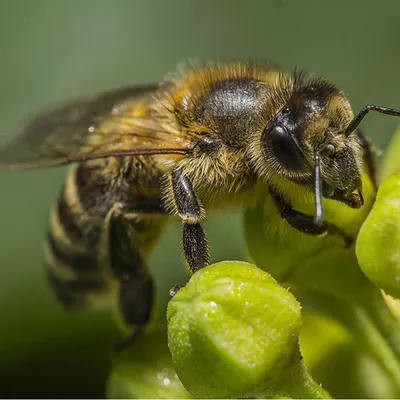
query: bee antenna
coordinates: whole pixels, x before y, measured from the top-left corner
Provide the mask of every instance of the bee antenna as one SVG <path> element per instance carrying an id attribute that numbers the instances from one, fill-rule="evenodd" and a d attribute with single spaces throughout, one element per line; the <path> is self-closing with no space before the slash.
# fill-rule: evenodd
<path id="1" fill-rule="evenodd" d="M 349 124 L 344 133 L 346 138 L 357 128 L 365 116 L 371 111 L 376 111 L 383 114 L 395 116 L 400 116 L 400 110 L 391 108 L 384 107 L 373 105 L 366 105 L 353 119 Z"/>
<path id="2" fill-rule="evenodd" d="M 315 154 L 314 184 L 315 204 L 315 214 L 314 221 L 315 225 L 319 226 L 323 226 L 323 216 L 322 193 L 322 181 L 321 176 L 320 157 L 320 153 L 318 150 Z"/>

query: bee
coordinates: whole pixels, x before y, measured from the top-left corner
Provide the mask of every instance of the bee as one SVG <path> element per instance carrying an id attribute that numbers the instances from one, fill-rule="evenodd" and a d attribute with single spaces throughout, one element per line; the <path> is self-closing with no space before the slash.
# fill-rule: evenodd
<path id="1" fill-rule="evenodd" d="M 269 192 L 277 212 L 290 228 L 314 236 L 326 234 L 342 237 L 344 246 L 351 246 L 354 239 L 331 221 L 324 220 L 322 198 L 342 203 L 351 208 L 360 208 L 364 204 L 361 175 L 366 168 L 371 178 L 374 174 L 374 156 L 372 146 L 357 127 L 370 110 L 400 117 L 400 110 L 368 104 L 355 116 L 346 96 L 336 86 L 321 78 L 308 79 L 303 73 L 287 73 L 279 69 L 255 63 L 215 63 L 186 69 L 176 77 L 159 84 L 139 85 L 122 88 L 77 100 L 39 115 L 26 125 L 19 134 L 0 150 L 0 168 L 15 170 L 72 164 L 56 206 L 51 210 L 45 252 L 45 264 L 48 278 L 59 300 L 68 308 L 94 307 L 108 301 L 116 301 L 123 323 L 131 332 L 130 341 L 139 336 L 153 315 L 154 284 L 147 264 L 149 254 L 167 224 L 177 217 L 182 221 L 182 248 L 185 261 L 192 273 L 209 264 L 209 248 L 202 222 L 205 218 L 205 210 L 244 207 L 251 204 L 256 186 L 261 184 Z M 304 190 L 314 198 L 315 215 L 309 215 L 295 209 L 288 200 L 287 190 Z"/>

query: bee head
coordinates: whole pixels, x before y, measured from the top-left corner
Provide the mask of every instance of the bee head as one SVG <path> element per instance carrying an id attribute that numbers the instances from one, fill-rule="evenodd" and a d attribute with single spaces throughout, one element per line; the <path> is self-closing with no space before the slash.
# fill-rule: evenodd
<path id="1" fill-rule="evenodd" d="M 273 171 L 291 181 L 308 186 L 317 193 L 319 189 L 323 197 L 330 198 L 341 201 L 356 209 L 363 204 L 361 189 L 362 148 L 358 136 L 354 134 L 346 137 L 345 130 L 354 116 L 349 102 L 340 90 L 324 80 L 318 79 L 295 85 L 285 104 L 266 125 L 261 136 L 261 150 L 268 169 Z"/>

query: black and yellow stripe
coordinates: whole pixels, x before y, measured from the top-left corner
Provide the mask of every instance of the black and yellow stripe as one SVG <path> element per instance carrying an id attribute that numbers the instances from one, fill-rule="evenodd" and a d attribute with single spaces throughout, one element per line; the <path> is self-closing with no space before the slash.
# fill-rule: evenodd
<path id="1" fill-rule="evenodd" d="M 59 300 L 68 308 L 94 307 L 108 303 L 117 303 L 121 320 L 125 326 L 131 327 L 145 324 L 150 317 L 153 303 L 153 284 L 145 259 L 162 231 L 167 218 L 162 209 L 160 198 L 147 198 L 141 193 L 135 193 L 135 187 L 131 185 L 129 195 L 110 177 L 115 171 L 107 170 L 107 163 L 103 160 L 96 163 L 73 166 L 69 172 L 57 204 L 51 213 L 45 250 L 45 260 L 48 278 Z M 123 205 L 120 198 L 129 209 L 116 207 Z M 119 165 L 113 159 L 112 169 Z"/>
<path id="2" fill-rule="evenodd" d="M 51 213 L 45 250 L 45 261 L 49 280 L 59 300 L 67 307 L 82 307 L 92 305 L 92 294 L 100 295 L 107 292 L 107 282 L 101 271 L 99 260 L 96 253 L 96 247 L 102 227 L 100 218 L 89 217 L 87 212 L 82 206 L 76 183 L 76 178 L 79 167 L 73 167 L 69 172 L 56 207 L 54 207 Z"/>

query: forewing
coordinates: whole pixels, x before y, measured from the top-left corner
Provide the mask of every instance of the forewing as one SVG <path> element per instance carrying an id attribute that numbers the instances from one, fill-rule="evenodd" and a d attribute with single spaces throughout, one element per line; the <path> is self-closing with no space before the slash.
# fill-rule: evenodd
<path id="1" fill-rule="evenodd" d="M 72 102 L 39 115 L 28 123 L 12 140 L 0 148 L 0 169 L 26 169 L 62 165 L 74 162 L 82 162 L 90 159 L 124 155 L 147 154 L 185 154 L 188 140 L 181 135 L 164 129 L 148 116 L 138 116 L 132 115 L 132 110 L 139 99 L 155 90 L 158 85 L 144 85 L 119 89 L 94 96 L 78 99 Z"/>

